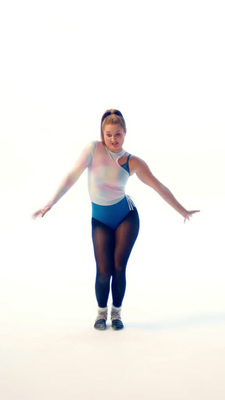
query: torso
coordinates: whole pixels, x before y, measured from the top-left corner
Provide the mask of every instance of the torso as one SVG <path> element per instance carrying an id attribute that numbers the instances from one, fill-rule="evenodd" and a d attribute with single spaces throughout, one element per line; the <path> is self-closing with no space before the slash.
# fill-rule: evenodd
<path id="1" fill-rule="evenodd" d="M 114 204 L 122 199 L 125 195 L 125 187 L 129 177 L 129 172 L 120 166 L 127 162 L 128 153 L 126 153 L 122 156 L 116 161 L 111 155 L 103 143 L 97 141 L 95 148 L 92 159 L 89 169 L 89 191 L 91 196 L 92 202 L 103 205 L 107 205 Z"/>

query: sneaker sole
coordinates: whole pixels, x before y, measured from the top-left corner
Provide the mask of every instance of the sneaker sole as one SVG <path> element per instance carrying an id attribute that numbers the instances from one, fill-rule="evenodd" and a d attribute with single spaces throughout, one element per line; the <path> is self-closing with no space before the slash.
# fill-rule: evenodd
<path id="1" fill-rule="evenodd" d="M 113 320 L 112 322 L 112 326 L 111 326 L 113 330 L 121 330 L 125 327 L 124 326 L 121 320 Z"/>
<path id="2" fill-rule="evenodd" d="M 106 322 L 105 320 L 99 320 L 95 322 L 94 327 L 95 329 L 100 330 L 102 331 L 107 329 Z"/>

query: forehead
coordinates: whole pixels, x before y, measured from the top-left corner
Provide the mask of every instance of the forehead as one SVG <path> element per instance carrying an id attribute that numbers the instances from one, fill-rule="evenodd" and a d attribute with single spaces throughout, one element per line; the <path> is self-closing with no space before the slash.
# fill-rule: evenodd
<path id="1" fill-rule="evenodd" d="M 104 132 L 111 132 L 124 131 L 123 127 L 119 124 L 106 124 L 104 127 Z"/>

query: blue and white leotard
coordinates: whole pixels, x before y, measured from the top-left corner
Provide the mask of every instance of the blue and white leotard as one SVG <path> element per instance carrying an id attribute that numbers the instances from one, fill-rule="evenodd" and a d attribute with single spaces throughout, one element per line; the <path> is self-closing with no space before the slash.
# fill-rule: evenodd
<path id="1" fill-rule="evenodd" d="M 77 163 L 77 168 L 78 178 L 85 168 L 88 167 L 88 188 L 90 197 L 92 204 L 92 217 L 98 220 L 113 229 L 116 229 L 121 222 L 135 206 L 132 200 L 125 193 L 125 187 L 130 175 L 129 166 L 129 159 L 131 155 L 129 154 L 126 162 L 122 166 L 118 162 L 119 158 L 123 156 L 126 153 L 124 149 L 119 153 L 111 153 L 102 142 L 96 141 L 91 143 L 86 147 Z"/>

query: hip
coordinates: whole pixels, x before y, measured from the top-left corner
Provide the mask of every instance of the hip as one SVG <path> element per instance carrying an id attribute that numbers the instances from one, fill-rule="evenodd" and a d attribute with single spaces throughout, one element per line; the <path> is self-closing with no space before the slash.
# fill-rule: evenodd
<path id="1" fill-rule="evenodd" d="M 111 228 L 115 230 L 124 219 L 132 210 L 136 209 L 135 205 L 129 196 L 125 196 L 124 198 L 115 204 L 106 206 L 99 205 L 94 203 L 92 203 L 92 217 L 106 225 Z"/>

